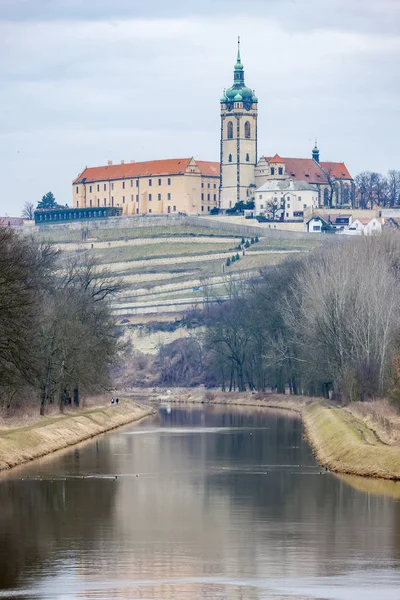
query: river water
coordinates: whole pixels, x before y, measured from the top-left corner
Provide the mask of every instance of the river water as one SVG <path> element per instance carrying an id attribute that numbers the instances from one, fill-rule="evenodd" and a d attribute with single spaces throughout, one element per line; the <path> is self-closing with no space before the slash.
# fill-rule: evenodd
<path id="1" fill-rule="evenodd" d="M 68 600 L 77 599 L 171 599 L 178 600 L 209 599 L 249 600 L 274 599 L 400 600 L 400 500 L 399 484 L 380 484 L 354 479 L 350 482 L 320 470 L 302 436 L 302 426 L 299 418 L 271 410 L 202 408 L 160 409 L 159 415 L 0 476 L 0 598 Z"/>

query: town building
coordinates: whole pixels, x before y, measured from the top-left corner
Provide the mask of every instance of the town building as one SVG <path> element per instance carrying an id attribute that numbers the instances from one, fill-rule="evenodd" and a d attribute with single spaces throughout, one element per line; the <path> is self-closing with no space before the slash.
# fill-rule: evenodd
<path id="1" fill-rule="evenodd" d="M 256 216 L 263 216 L 268 219 L 291 220 L 303 221 L 304 217 L 304 210 L 308 208 L 316 208 L 318 205 L 318 187 L 305 181 L 289 179 L 272 179 L 266 181 L 261 187 L 257 189 L 254 195 L 255 209 Z"/>
<path id="2" fill-rule="evenodd" d="M 88 167 L 72 182 L 72 208 L 88 208 L 121 207 L 123 215 L 182 213 L 189 214 L 207 214 L 219 206 L 219 182 L 220 178 L 219 163 L 194 160 L 194 158 L 183 158 L 129 163 L 113 164 L 110 160 L 106 166 Z"/>

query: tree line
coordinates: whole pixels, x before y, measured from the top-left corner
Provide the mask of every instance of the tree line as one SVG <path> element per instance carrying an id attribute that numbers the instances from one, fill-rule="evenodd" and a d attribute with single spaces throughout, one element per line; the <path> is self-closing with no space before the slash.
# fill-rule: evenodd
<path id="1" fill-rule="evenodd" d="M 384 207 L 388 208 L 400 205 L 400 170 L 389 170 L 387 174 L 383 175 L 377 172 L 363 171 L 355 177 L 356 193 L 356 198 L 357 206 L 364 209 L 372 208 L 376 206 Z"/>
<path id="2" fill-rule="evenodd" d="M 321 248 L 305 256 L 287 259 L 280 265 L 263 269 L 258 278 L 239 282 L 231 277 L 227 279 L 225 296 L 230 298 L 225 301 L 205 304 L 203 315 L 203 333 L 194 330 L 189 338 L 177 340 L 161 348 L 153 368 L 155 373 L 153 384 L 184 386 L 204 384 L 208 387 L 220 387 L 223 391 L 272 390 L 283 393 L 333 397 L 340 401 L 364 400 L 371 397 L 388 396 L 399 403 L 400 397 L 400 235 L 396 232 L 384 232 L 381 236 L 354 238 L 338 243 L 333 240 Z"/>
<path id="3" fill-rule="evenodd" d="M 116 356 L 118 348 L 110 305 L 110 299 L 118 290 L 119 285 L 86 254 L 68 260 L 51 246 L 19 235 L 9 228 L 0 227 L 0 406 L 4 409 L 22 408 L 26 404 L 37 404 L 42 415 L 49 403 L 57 403 L 61 408 L 67 404 L 78 405 L 81 392 L 95 392 L 107 386 L 109 369 Z"/>

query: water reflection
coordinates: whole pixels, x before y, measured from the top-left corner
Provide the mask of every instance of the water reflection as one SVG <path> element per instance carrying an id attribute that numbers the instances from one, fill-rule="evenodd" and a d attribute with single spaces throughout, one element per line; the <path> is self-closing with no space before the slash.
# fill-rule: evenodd
<path id="1" fill-rule="evenodd" d="M 0 591 L 0 598 L 18 594 L 25 598 L 149 598 L 199 599 L 330 598 L 397 599 L 400 582 L 400 503 L 392 498 L 355 489 L 346 481 L 321 472 L 303 438 L 299 418 L 274 411 L 207 408 L 160 411 L 160 416 L 103 437 L 83 447 L 28 466 L 0 479 Z"/>

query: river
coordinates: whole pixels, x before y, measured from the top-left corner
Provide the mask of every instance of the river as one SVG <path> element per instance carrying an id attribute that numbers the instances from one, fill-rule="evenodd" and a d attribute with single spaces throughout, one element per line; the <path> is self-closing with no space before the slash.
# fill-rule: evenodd
<path id="1" fill-rule="evenodd" d="M 158 415 L 1 475 L 0 482 L 0 598 L 68 600 L 87 599 L 261 600 L 268 599 L 400 600 L 400 500 L 400 484 L 383 484 L 381 495 L 360 489 L 369 485 L 360 479 L 350 483 L 320 469 L 303 437 L 302 423 L 296 416 L 272 410 L 207 407 L 160 409 Z"/>

